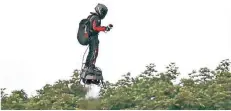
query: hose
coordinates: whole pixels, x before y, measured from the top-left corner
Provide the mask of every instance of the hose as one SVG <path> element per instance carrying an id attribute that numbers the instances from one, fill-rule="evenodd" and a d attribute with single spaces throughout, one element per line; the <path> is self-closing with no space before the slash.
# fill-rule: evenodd
<path id="1" fill-rule="evenodd" d="M 83 63 L 84 60 L 84 57 L 89 47 L 89 45 L 86 49 L 82 58 L 82 62 L 81 71 L 83 68 L 84 61 Z"/>

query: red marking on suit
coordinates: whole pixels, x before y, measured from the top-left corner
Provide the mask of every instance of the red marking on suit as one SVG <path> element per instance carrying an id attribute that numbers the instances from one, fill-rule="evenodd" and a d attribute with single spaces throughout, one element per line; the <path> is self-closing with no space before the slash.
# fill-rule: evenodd
<path id="1" fill-rule="evenodd" d="M 93 30 L 100 32 L 101 31 L 105 31 L 106 29 L 106 27 L 102 26 L 96 26 L 96 20 L 94 20 L 93 23 Z"/>

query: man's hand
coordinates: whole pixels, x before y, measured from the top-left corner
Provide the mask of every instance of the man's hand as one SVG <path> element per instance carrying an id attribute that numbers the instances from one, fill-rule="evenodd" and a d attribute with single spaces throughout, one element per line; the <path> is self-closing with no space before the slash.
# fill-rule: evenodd
<path id="1" fill-rule="evenodd" d="M 105 30 L 106 31 L 110 31 L 110 27 L 107 26 Z"/>
<path id="2" fill-rule="evenodd" d="M 109 24 L 108 27 L 112 28 L 114 26 L 111 24 Z"/>
<path id="3" fill-rule="evenodd" d="M 112 29 L 113 25 L 111 24 L 110 24 L 106 27 L 106 31 L 110 31 Z"/>

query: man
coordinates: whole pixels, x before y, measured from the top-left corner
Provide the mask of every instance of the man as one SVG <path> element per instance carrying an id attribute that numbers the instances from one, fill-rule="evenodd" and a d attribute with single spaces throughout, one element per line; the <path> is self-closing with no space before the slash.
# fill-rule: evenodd
<path id="1" fill-rule="evenodd" d="M 98 4 L 95 8 L 95 12 L 91 12 L 91 15 L 87 17 L 90 18 L 90 26 L 89 49 L 88 55 L 86 59 L 85 66 L 85 68 L 89 68 L 88 71 L 94 71 L 96 69 L 94 64 L 95 64 L 98 54 L 99 46 L 99 41 L 98 36 L 99 32 L 104 31 L 110 31 L 110 27 L 112 27 L 111 23 L 109 26 L 101 26 L 101 20 L 104 19 L 108 11 L 108 8 L 103 4 Z"/>

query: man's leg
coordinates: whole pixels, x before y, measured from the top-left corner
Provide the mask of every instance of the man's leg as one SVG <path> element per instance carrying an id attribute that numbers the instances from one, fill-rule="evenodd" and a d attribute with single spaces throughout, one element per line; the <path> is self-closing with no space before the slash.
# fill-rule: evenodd
<path id="1" fill-rule="evenodd" d="M 99 46 L 99 42 L 97 42 L 96 45 L 95 54 L 93 62 L 94 65 L 96 62 L 96 60 L 98 56 Z"/>
<path id="2" fill-rule="evenodd" d="M 91 36 L 91 38 L 89 42 L 89 50 L 85 65 L 87 67 L 94 67 L 94 63 L 98 54 L 97 54 L 96 50 L 97 52 L 99 42 L 98 37 L 99 36 Z"/>

